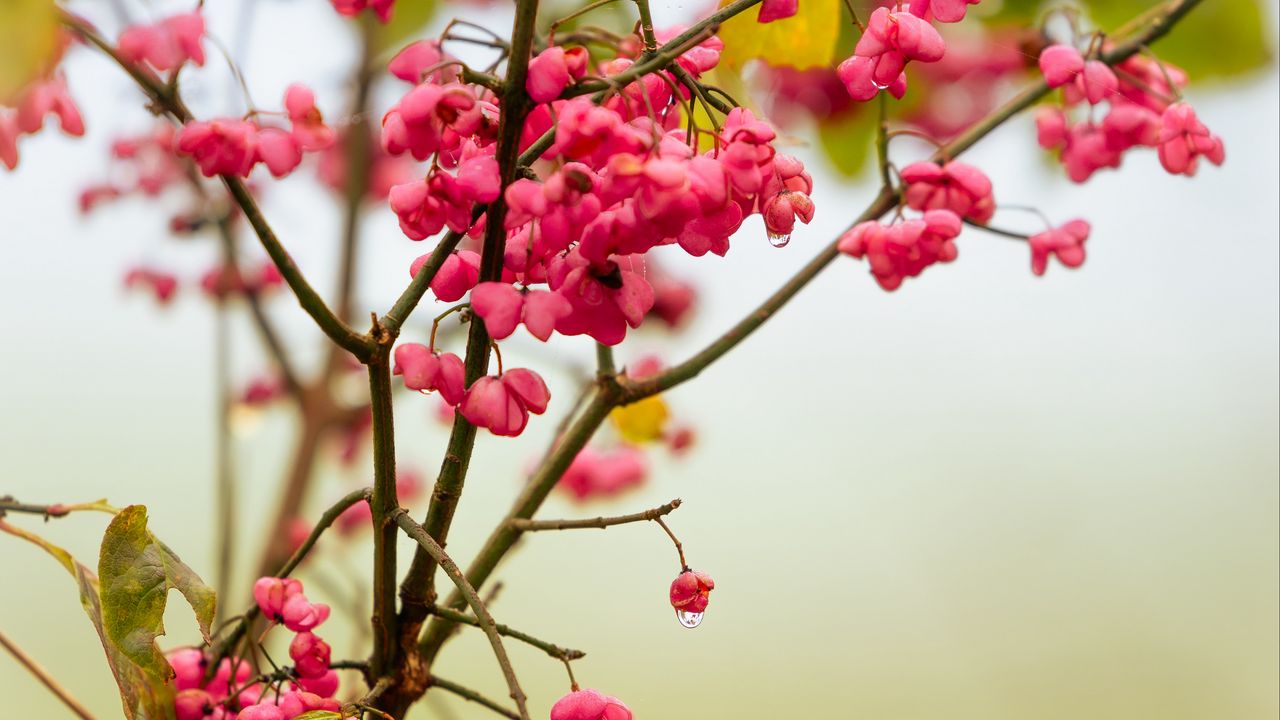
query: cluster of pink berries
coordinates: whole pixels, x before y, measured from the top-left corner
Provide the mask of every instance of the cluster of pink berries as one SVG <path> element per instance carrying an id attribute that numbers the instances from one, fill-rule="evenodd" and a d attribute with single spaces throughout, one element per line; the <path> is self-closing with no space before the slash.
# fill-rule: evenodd
<path id="1" fill-rule="evenodd" d="M 304 152 L 322 151 L 334 145 L 335 133 L 325 123 L 315 103 L 313 93 L 303 85 L 294 84 L 287 89 L 284 99 L 285 111 L 290 122 L 289 129 L 262 125 L 256 121 L 229 118 L 186 123 L 176 138 L 176 147 L 179 152 L 192 158 L 206 177 L 222 174 L 247 177 L 257 163 L 263 163 L 275 177 L 282 177 L 290 173 L 301 163 Z"/>
<path id="2" fill-rule="evenodd" d="M 205 58 L 202 42 L 205 31 L 205 21 L 199 10 L 168 17 L 153 24 L 142 24 L 130 26 L 121 32 L 117 42 L 117 50 L 120 57 L 131 62 L 150 65 L 156 71 L 165 72 L 173 70 L 188 62 L 200 67 L 204 64 Z"/>
<path id="3" fill-rule="evenodd" d="M 774 130 L 742 108 L 731 111 L 714 137 L 716 147 L 701 154 L 681 127 L 681 102 L 673 78 L 649 75 L 624 86 L 602 102 L 563 95 L 590 72 L 607 78 L 627 71 L 636 61 L 622 56 L 595 65 L 583 47 L 550 46 L 532 59 L 525 88 L 536 103 L 523 129 L 523 148 L 550 132 L 555 139 L 541 157 L 557 163 L 539 179 L 520 178 L 506 188 L 506 241 L 501 279 L 479 284 L 479 254 L 466 246 L 448 256 L 429 285 L 437 299 L 451 303 L 471 292 L 470 309 L 497 341 L 523 327 L 542 342 L 554 334 L 587 335 L 604 344 L 616 345 L 651 312 L 677 323 L 693 299 L 688 288 L 668 283 L 656 288 L 646 277 L 646 253 L 661 245 L 678 245 L 694 256 L 729 251 L 729 238 L 750 214 L 760 213 L 771 237 L 787 238 L 797 221 L 809 223 L 813 215 L 812 182 L 800 161 L 774 152 Z M 419 241 L 448 228 L 475 241 L 483 234 L 487 219 L 473 221 L 477 205 L 495 200 L 501 190 L 495 156 L 499 99 L 485 88 L 462 83 L 437 43 L 422 40 L 404 49 L 389 63 L 392 73 L 414 85 L 383 118 L 381 146 L 391 156 L 406 154 L 433 163 L 425 177 L 392 187 L 388 198 L 406 236 Z M 411 389 L 437 391 L 468 420 L 503 436 L 520 434 L 530 413 L 542 413 L 549 397 L 542 379 L 530 370 L 514 369 L 481 379 L 467 388 L 458 356 L 407 343 L 396 350 L 396 371 Z M 713 36 L 677 59 L 682 69 L 696 77 L 716 66 L 723 44 Z M 409 269 L 414 276 L 428 256 L 422 256 Z"/>
<path id="4" fill-rule="evenodd" d="M 394 352 L 394 373 L 403 376 L 406 387 L 423 393 L 438 392 L 443 401 L 456 408 L 471 424 L 489 429 L 494 435 L 515 436 L 524 431 L 530 413 L 543 414 L 550 400 L 550 393 L 541 377 L 534 371 L 522 368 L 500 370 L 498 374 L 479 378 L 469 387 L 465 387 L 465 373 L 462 360 L 454 353 L 438 353 L 433 349 L 417 343 L 403 343 Z"/>
<path id="5" fill-rule="evenodd" d="M 288 720 L 313 711 L 338 711 L 341 705 L 333 696 L 338 692 L 338 675 L 330 666 L 330 646 L 312 631 L 328 618 L 329 606 L 308 602 L 297 580 L 263 577 L 254 584 L 254 596 L 264 616 L 273 623 L 279 623 L 296 633 L 288 649 L 294 664 L 283 677 L 255 677 L 249 663 L 240 657 L 223 658 L 209 680 L 205 680 L 209 658 L 202 650 L 191 648 L 170 652 L 167 658 L 175 673 L 175 720 Z"/>
<path id="6" fill-rule="evenodd" d="M 1119 62 L 1114 70 L 1100 59 L 1087 59 L 1070 45 L 1052 45 L 1042 52 L 1038 63 L 1049 87 L 1063 89 L 1063 106 L 1042 108 L 1036 115 L 1039 144 L 1046 149 L 1056 150 L 1070 179 L 1081 183 L 1102 168 L 1118 168 L 1126 151 L 1140 147 L 1156 148 L 1163 167 L 1172 174 L 1195 175 L 1200 156 L 1219 166 L 1225 158 L 1222 140 L 1208 130 L 1188 104 L 1178 99 L 1188 77 L 1181 69 L 1140 54 Z M 1068 111 L 1081 105 L 1091 109 L 1073 124 Z M 1101 121 L 1094 122 L 1092 108 L 1106 102 L 1108 111 Z"/>
<path id="7" fill-rule="evenodd" d="M 887 90 L 896 98 L 903 97 L 908 86 L 904 69 L 910 61 L 931 63 L 942 59 L 946 51 L 945 41 L 927 18 L 931 17 L 938 22 L 958 22 L 964 18 L 968 5 L 978 0 L 914 0 L 906 10 L 899 2 L 893 10 L 888 7 L 878 7 L 870 16 L 852 55 L 838 66 L 837 75 L 851 97 L 858 101 L 867 101 L 877 96 L 881 90 Z"/>

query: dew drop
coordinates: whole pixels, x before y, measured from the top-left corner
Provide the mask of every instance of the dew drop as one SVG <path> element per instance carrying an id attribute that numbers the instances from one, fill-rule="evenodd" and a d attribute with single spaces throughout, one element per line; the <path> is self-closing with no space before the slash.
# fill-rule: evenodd
<path id="1" fill-rule="evenodd" d="M 884 90 L 888 89 L 889 85 L 885 84 L 881 84 L 873 79 L 872 82 L 873 86 L 880 90 Z"/>
<path id="2" fill-rule="evenodd" d="M 791 234 L 782 234 L 768 233 L 768 239 L 771 245 L 776 248 L 782 248 L 788 245 L 791 239 Z"/>
<path id="3" fill-rule="evenodd" d="M 691 629 L 698 627 L 702 621 L 705 613 L 697 613 L 687 612 L 680 610 L 676 610 L 676 616 L 678 621 L 683 627 Z"/>
<path id="4" fill-rule="evenodd" d="M 430 396 L 434 394 L 434 389 L 426 388 L 421 389 L 417 391 L 424 396 Z"/>

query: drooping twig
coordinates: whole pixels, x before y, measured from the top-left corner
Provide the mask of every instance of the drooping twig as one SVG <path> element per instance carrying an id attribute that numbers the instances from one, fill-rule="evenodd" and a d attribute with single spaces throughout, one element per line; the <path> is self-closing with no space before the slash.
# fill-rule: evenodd
<path id="1" fill-rule="evenodd" d="M 517 713 L 506 708 L 476 691 L 463 686 L 433 675 L 430 679 L 430 687 L 436 687 L 467 700 L 478 704 L 504 717 L 514 720 L 520 720 L 521 716 Z"/>
<path id="2" fill-rule="evenodd" d="M 485 633 L 506 679 L 511 697 L 516 704 L 520 720 L 529 720 L 525 695 L 519 684 L 496 627 L 495 622 L 473 587 L 466 579 L 459 568 L 421 526 L 409 516 L 407 511 L 400 507 L 393 515 L 396 523 L 429 554 L 450 579 L 475 615 L 479 626 Z"/>
<path id="3" fill-rule="evenodd" d="M 675 499 L 669 503 L 652 509 L 621 516 L 578 519 L 544 520 L 514 519 L 509 521 L 514 528 L 523 532 L 555 530 L 586 529 L 606 529 L 613 526 L 639 522 L 656 521 L 682 505 L 681 499 Z"/>
<path id="4" fill-rule="evenodd" d="M 15 659 L 49 690 L 74 714 L 83 720 L 95 720 L 93 715 L 34 659 L 2 632 L 0 632 L 0 646 L 4 647 Z"/>
<path id="5" fill-rule="evenodd" d="M 497 622 L 495 626 L 497 632 L 501 635 L 515 639 L 537 648 L 556 659 L 569 661 L 579 659 L 585 656 L 584 652 L 577 650 L 561 647 L 534 637 L 528 634 Z M 451 621 L 476 627 L 480 627 L 480 621 L 475 617 L 451 608 L 437 607 L 432 610 L 432 614 L 445 618 Z"/>

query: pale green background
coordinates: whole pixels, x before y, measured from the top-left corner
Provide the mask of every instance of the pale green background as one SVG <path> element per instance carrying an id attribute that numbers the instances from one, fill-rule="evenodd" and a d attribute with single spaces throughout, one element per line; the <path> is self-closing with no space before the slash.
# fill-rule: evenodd
<path id="1" fill-rule="evenodd" d="M 993 177 L 1001 202 L 1039 205 L 1057 221 L 1083 215 L 1095 224 L 1085 268 L 1032 277 L 1024 247 L 967 230 L 959 259 L 886 296 L 859 263 L 842 259 L 770 324 L 714 370 L 668 397 L 675 412 L 699 428 L 697 452 L 674 463 L 656 452 L 655 477 L 642 492 L 582 510 L 556 499 L 543 516 L 630 512 L 680 496 L 688 503 L 671 518 L 695 566 L 713 573 L 718 586 L 704 625 L 692 633 L 677 626 L 663 595 L 676 567 L 669 542 L 652 526 L 534 536 L 498 574 L 507 586 L 494 610 L 500 620 L 590 654 L 578 666 L 581 681 L 626 699 L 641 718 L 1094 719 L 1263 720 L 1277 716 L 1277 451 L 1278 435 L 1277 76 L 1274 68 L 1237 84 L 1191 94 L 1204 119 L 1227 140 L 1228 164 L 1193 181 L 1165 176 L 1149 152 L 1082 187 L 1067 183 L 1037 158 L 1030 122 L 1013 122 L 971 155 Z M 6 237 L 0 296 L 6 311 L 0 357 L 0 492 L 37 502 L 93 499 L 150 505 L 154 529 L 206 576 L 212 568 L 212 313 L 192 292 L 164 312 L 118 288 L 124 266 L 143 259 L 174 265 L 193 278 L 215 255 L 209 239 L 183 245 L 165 239 L 162 219 L 135 202 L 82 221 L 72 212 L 75 189 L 102 174 L 103 147 L 115 133 L 146 123 L 119 71 L 86 54 L 70 60 L 71 85 L 86 107 L 90 137 L 73 143 L 52 133 L 24 142 L 20 172 L 0 175 L 0 212 Z M 678 360 L 736 319 L 839 230 L 870 196 L 870 184 L 840 185 L 802 148 L 815 174 L 817 217 L 784 251 L 769 247 L 758 224 L 748 224 L 728 258 L 681 261 L 676 269 L 705 287 L 702 313 L 685 338 L 638 333 L 622 356 L 654 350 Z M 52 669 L 103 719 L 119 714 L 100 649 L 63 570 L 31 547 L 0 537 L 0 628 Z M 332 100 L 347 52 L 334 21 L 304 34 L 269 31 L 304 11 L 295 4 L 263 4 L 248 69 L 260 104 L 272 105 L 287 82 L 301 76 Z M 518 441 L 482 437 L 449 548 L 466 560 L 505 507 L 554 422 L 542 418 Z M 329 288 L 337 210 L 307 179 L 294 178 L 267 200 L 267 212 L 304 268 Z M 246 561 L 257 541 L 289 443 L 287 410 L 268 415 L 239 443 Z M 382 209 L 370 221 L 361 303 L 384 309 L 405 281 L 407 261 L 425 249 L 402 238 Z M 430 421 L 431 403 L 415 396 L 398 400 L 402 462 L 434 470 L 445 432 Z M 444 652 L 438 673 L 500 697 L 504 685 L 481 635 L 472 631 Z M 0 689 L 12 717 L 61 718 L 68 714 L 7 656 L 0 656 Z M 510 649 L 538 717 L 566 688 L 559 665 L 514 643 Z M 92 562 L 105 517 L 80 516 L 48 524 L 16 517 Z M 320 346 L 295 306 L 283 298 L 272 307 L 298 352 L 313 357 Z M 369 548 L 361 542 L 331 554 L 316 570 L 333 579 L 365 563 Z M 226 112 L 221 68 L 191 88 L 201 109 Z M 414 717 L 487 718 L 477 707 L 436 699 Z M 366 476 L 327 465 L 320 503 Z M 254 335 L 239 325 L 237 365 L 244 376 L 259 365 Z M 173 644 L 196 639 L 189 612 L 169 613 Z M 511 359 L 545 369 L 548 356 L 512 341 Z M 564 378 L 549 371 L 557 414 L 570 394 Z M 350 630 L 339 619 L 327 631 L 341 654 Z M 585 358 L 588 344 L 572 338 L 562 344 Z M 1034 220 L 1010 213 L 1004 224 L 1034 227 Z"/>

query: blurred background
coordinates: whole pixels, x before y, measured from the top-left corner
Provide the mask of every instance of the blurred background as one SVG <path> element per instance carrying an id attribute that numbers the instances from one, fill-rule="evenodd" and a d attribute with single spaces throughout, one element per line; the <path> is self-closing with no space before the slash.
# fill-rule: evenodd
<path id="1" fill-rule="evenodd" d="M 496 574 L 505 587 L 493 610 L 498 620 L 588 654 L 575 666 L 580 682 L 624 699 L 641 718 L 1166 718 L 1251 720 L 1277 717 L 1280 428 L 1280 232 L 1277 224 L 1280 76 L 1270 60 L 1189 88 L 1188 97 L 1227 146 L 1227 163 L 1190 179 L 1165 175 L 1151 152 L 1076 186 L 1038 151 L 1030 117 L 1009 122 L 965 158 L 991 175 L 999 202 L 1037 206 L 1056 222 L 1083 216 L 1094 225 L 1084 268 L 1033 277 L 1024 245 L 966 229 L 957 259 L 886 295 L 861 263 L 842 257 L 767 325 L 710 371 L 665 398 L 680 421 L 696 427 L 697 445 L 683 458 L 654 450 L 651 477 L 642 488 L 609 502 L 577 506 L 557 494 L 539 517 L 621 515 L 681 497 L 686 504 L 669 518 L 695 567 L 713 574 L 717 587 L 704 623 L 690 632 L 673 619 L 665 592 L 677 569 L 669 541 L 651 524 L 529 536 Z M 64 66 L 90 129 L 80 141 L 47 132 L 24 141 L 19 170 L 0 174 L 0 219 L 7 239 L 0 275 L 6 341 L 0 344 L 0 491 L 30 502 L 146 503 L 152 529 L 208 579 L 214 568 L 214 310 L 194 289 L 166 308 L 121 288 L 124 269 L 142 262 L 162 264 L 193 280 L 218 260 L 214 241 L 170 239 L 165 214 L 141 199 L 81 218 L 74 205 L 79 189 L 103 176 L 111 139 L 150 126 L 136 90 L 103 58 L 80 50 Z M 737 320 L 847 225 L 874 192 L 873 170 L 843 167 L 799 130 L 790 146 L 814 176 L 816 217 L 782 250 L 769 245 L 758 217 L 746 223 L 727 258 L 663 256 L 671 273 L 697 283 L 699 311 L 683 333 L 636 332 L 618 352 L 624 361 L 652 353 L 677 362 Z M 0 629 L 37 658 L 102 718 L 118 716 L 118 700 L 98 642 L 64 571 L 33 547 L 6 538 L 0 545 Z M 349 27 L 322 2 L 261 2 L 245 35 L 235 4 L 207 3 L 212 32 L 230 41 L 260 102 L 273 105 L 289 81 L 309 82 L 332 120 L 355 52 Z M 448 547 L 465 561 L 504 512 L 570 398 L 569 378 L 535 342 L 512 341 L 504 352 L 549 376 L 553 406 L 516 441 L 482 435 Z M 239 481 L 238 608 L 275 502 L 296 418 L 284 407 L 236 416 L 235 465 Z M 286 246 L 319 287 L 332 288 L 340 207 L 308 173 L 297 173 L 268 191 L 263 206 Z M 404 285 L 408 261 L 429 248 L 407 241 L 384 205 L 367 215 L 357 306 L 386 309 Z M 301 577 L 340 608 L 365 591 L 368 537 L 322 540 L 322 554 Z M 447 436 L 430 398 L 397 398 L 399 462 L 433 477 Z M 438 674 L 501 698 L 505 687 L 482 634 L 465 630 L 441 655 Z M 69 714 L 7 655 L 0 655 L 0 689 L 14 717 L 65 718 Z M 537 718 L 566 690 L 562 667 L 539 652 L 508 645 Z M 93 565 L 106 516 L 78 515 L 48 523 L 16 517 Z M 185 89 L 201 115 L 242 112 L 229 76 L 215 54 Z M 282 295 L 269 306 L 296 355 L 319 362 L 325 345 L 295 304 Z M 311 517 L 347 489 L 368 483 L 365 460 L 347 468 L 323 456 Z M 240 311 L 233 332 L 235 376 L 243 382 L 265 367 L 256 336 Z M 411 718 L 492 718 L 481 708 L 433 692 Z M 505 30 L 507 7 L 438 8 L 429 35 L 454 13 Z M 174 601 L 168 614 L 168 646 L 199 641 L 189 609 Z M 329 632 L 339 656 L 367 650 L 342 641 L 357 629 L 340 609 Z M 697 7 L 655 3 L 659 27 L 689 18 Z M 1274 48 L 1278 3 L 1263 3 L 1261 35 Z M 404 337 L 422 341 L 433 312 L 428 298 Z M 556 338 L 566 357 L 590 358 L 588 339 Z M 903 165 L 924 152 L 907 142 L 893 149 Z M 1035 220 L 1011 214 L 1003 224 L 1034 228 Z M 401 90 L 385 87 L 384 108 Z"/>

